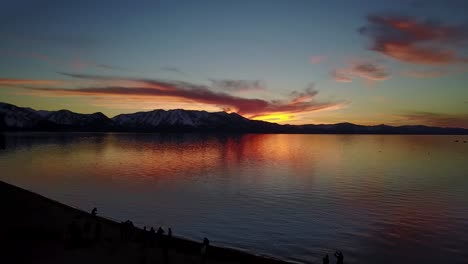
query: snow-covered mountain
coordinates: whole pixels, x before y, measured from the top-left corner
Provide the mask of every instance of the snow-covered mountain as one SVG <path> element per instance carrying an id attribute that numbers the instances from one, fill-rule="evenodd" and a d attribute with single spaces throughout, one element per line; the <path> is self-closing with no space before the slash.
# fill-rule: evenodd
<path id="1" fill-rule="evenodd" d="M 0 103 L 0 128 L 3 130 L 17 130 L 76 131 L 158 131 L 214 131 L 237 132 L 265 132 L 275 128 L 281 127 L 280 125 L 261 121 L 250 120 L 234 113 L 197 111 L 177 109 L 175 110 L 155 110 L 147 112 L 139 112 L 131 114 L 122 114 L 110 119 L 102 113 L 86 114 L 75 113 L 68 110 L 50 111 L 39 110 L 39 111 L 28 108 L 18 107 L 10 104 Z"/>
<path id="2" fill-rule="evenodd" d="M 369 126 L 357 125 L 350 123 L 344 123 L 321 125 L 282 125 L 261 121 L 247 119 L 235 113 L 198 111 L 177 109 L 173 110 L 157 110 L 118 115 L 111 119 L 101 113 L 87 114 L 75 113 L 67 110 L 51 111 L 36 110 L 4 103 L 0 103 L 0 131 L 88 131 L 147 132 L 221 132 L 252 133 L 278 133 L 331 134 L 468 134 L 468 129 L 458 128 L 447 128 L 420 126 L 400 126 L 396 127 L 384 125 Z"/>
<path id="3" fill-rule="evenodd" d="M 37 125 L 37 124 L 42 118 L 40 114 L 36 111 L 30 108 L 24 108 L 9 104 L 0 102 L 0 118 L 1 116 L 0 126 L 20 128 L 31 128 Z"/>
<path id="4" fill-rule="evenodd" d="M 234 113 L 218 112 L 208 113 L 210 112 L 203 111 L 187 110 L 178 109 L 174 110 L 155 110 L 147 112 L 139 112 L 131 114 L 121 114 L 111 119 L 119 126 L 132 129 L 147 129 L 162 128 L 167 129 L 171 128 L 202 129 L 216 128 L 221 129 L 230 129 L 246 128 L 258 122 L 263 124 L 264 122 L 250 120 Z"/>
<path id="5" fill-rule="evenodd" d="M 4 103 L 0 103 L 0 128 L 15 130 L 85 130 L 89 131 L 93 130 L 100 131 L 105 130 L 114 126 L 113 121 L 101 113 L 87 114 L 79 114 L 67 110 L 51 111 L 36 110 L 29 108 L 18 107 L 14 105 Z"/>

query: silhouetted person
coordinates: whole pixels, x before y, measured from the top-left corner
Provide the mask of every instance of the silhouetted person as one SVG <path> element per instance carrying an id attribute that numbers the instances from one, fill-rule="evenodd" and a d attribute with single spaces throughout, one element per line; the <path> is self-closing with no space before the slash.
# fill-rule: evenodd
<path id="1" fill-rule="evenodd" d="M 94 240 L 95 242 L 99 242 L 101 237 L 101 233 L 102 229 L 101 224 L 98 220 L 95 225 L 94 234 Z"/>
<path id="2" fill-rule="evenodd" d="M 168 228 L 168 232 L 167 239 L 168 237 L 167 242 L 167 246 L 170 247 L 171 247 L 172 239 L 172 229 L 170 228 Z"/>
<path id="3" fill-rule="evenodd" d="M 202 246 L 201 249 L 201 264 L 204 264 L 206 260 L 207 253 L 209 244 L 209 240 L 205 237 L 203 240 Z"/>
<path id="4" fill-rule="evenodd" d="M 159 227 L 157 233 L 157 234 L 161 236 L 166 232 L 161 228 L 163 227 Z"/>
<path id="5" fill-rule="evenodd" d="M 121 222 L 120 227 L 120 231 L 121 239 L 125 241 L 130 241 L 133 236 L 134 230 L 134 226 L 132 222 L 128 220 L 124 222 Z"/>
<path id="6" fill-rule="evenodd" d="M 169 227 L 168 233 L 169 234 L 162 239 L 162 249 L 163 263 L 166 264 L 169 262 L 169 246 L 172 235 L 172 232 L 170 228 Z"/>
<path id="7" fill-rule="evenodd" d="M 163 241 L 163 236 L 165 232 L 164 231 L 162 228 L 163 227 L 159 227 L 157 232 L 156 235 L 156 243 L 158 247 L 162 247 Z"/>
<path id="8" fill-rule="evenodd" d="M 335 263 L 339 264 L 343 264 L 344 262 L 344 257 L 341 251 L 337 251 L 335 252 L 335 256 L 337 260 L 337 262 Z"/>
<path id="9" fill-rule="evenodd" d="M 91 212 L 92 216 L 96 216 L 97 214 L 97 209 L 98 208 L 94 207 Z"/>
<path id="10" fill-rule="evenodd" d="M 144 248 L 148 246 L 149 242 L 149 231 L 148 233 L 147 228 L 148 227 L 144 226 L 143 231 L 141 237 L 142 246 L 144 247 Z"/>
<path id="11" fill-rule="evenodd" d="M 128 221 L 128 239 L 131 240 L 133 239 L 134 234 L 135 230 L 135 226 L 134 226 L 133 222 L 128 220 L 127 223 Z"/>
<path id="12" fill-rule="evenodd" d="M 325 264 L 329 264 L 329 256 L 327 253 L 323 259 L 322 263 Z"/>
<path id="13" fill-rule="evenodd" d="M 125 240 L 126 239 L 125 228 L 126 230 L 125 224 L 126 223 L 122 221 L 120 224 L 120 236 L 121 240 Z"/>
<path id="14" fill-rule="evenodd" d="M 149 246 L 153 247 L 155 246 L 155 242 L 157 238 L 156 235 L 155 229 L 152 226 L 151 229 L 150 229 L 148 237 L 149 237 Z"/>

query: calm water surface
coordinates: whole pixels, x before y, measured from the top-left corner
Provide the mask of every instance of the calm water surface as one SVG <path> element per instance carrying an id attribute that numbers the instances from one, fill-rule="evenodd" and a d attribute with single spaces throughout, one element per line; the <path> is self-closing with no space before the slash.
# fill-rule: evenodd
<path id="1" fill-rule="evenodd" d="M 338 249 L 344 251 L 346 263 L 468 263 L 468 143 L 462 143 L 468 136 L 325 135 L 253 135 L 231 136 L 184 134 L 68 134 L 22 133 L 0 135 L 0 179 L 65 203 L 87 210 L 97 206 L 100 214 L 120 220 L 131 219 L 138 226 L 171 226 L 175 234 L 200 240 L 206 235 L 215 245 L 223 245 L 301 262 L 319 262 L 323 255 Z"/>

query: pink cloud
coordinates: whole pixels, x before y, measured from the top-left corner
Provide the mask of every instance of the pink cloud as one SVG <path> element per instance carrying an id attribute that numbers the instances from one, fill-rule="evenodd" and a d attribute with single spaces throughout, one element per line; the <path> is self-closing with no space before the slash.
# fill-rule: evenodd
<path id="1" fill-rule="evenodd" d="M 363 79 L 369 81 L 382 81 L 386 80 L 390 78 L 390 74 L 384 66 L 373 63 L 365 62 L 359 62 L 361 63 L 356 63 L 346 68 L 340 69 L 336 69 L 330 73 L 332 77 L 335 81 L 345 83 L 352 82 L 353 78 L 358 78 Z"/>
<path id="2" fill-rule="evenodd" d="M 385 55 L 404 62 L 410 63 L 432 65 L 443 65 L 455 63 L 466 63 L 467 59 L 460 56 L 457 51 L 460 47 L 465 47 L 468 36 L 466 28 L 459 26 L 454 26 L 444 25 L 428 21 L 419 21 L 413 18 L 398 16 L 376 16 L 368 16 L 368 25 L 359 29 L 360 33 L 369 37 L 372 42 L 371 50 L 379 52 Z"/>

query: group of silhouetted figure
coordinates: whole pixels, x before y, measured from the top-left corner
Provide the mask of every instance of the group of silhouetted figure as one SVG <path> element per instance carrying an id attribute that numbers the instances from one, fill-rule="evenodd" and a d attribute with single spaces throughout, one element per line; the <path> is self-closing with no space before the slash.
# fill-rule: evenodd
<path id="1" fill-rule="evenodd" d="M 169 263 L 169 249 L 171 248 L 172 236 L 172 228 L 167 228 L 167 235 L 163 228 L 159 227 L 157 231 L 152 227 L 148 230 L 146 226 L 141 230 L 137 229 L 134 225 L 132 221 L 128 220 L 119 224 L 120 237 L 120 241 L 124 243 L 135 242 L 140 245 L 143 250 L 151 248 L 161 248 L 162 263 Z M 80 215 L 75 216 L 69 226 L 65 242 L 66 247 L 71 248 L 79 248 L 89 246 L 100 241 L 102 228 L 100 220 L 97 216 L 97 208 L 93 208 L 91 212 L 91 219 L 83 217 Z M 200 248 L 200 259 L 202 264 L 205 263 L 208 250 L 209 242 L 208 238 L 204 238 Z M 146 256 L 145 253 L 139 263 L 146 263 Z"/>
<path id="2" fill-rule="evenodd" d="M 157 247 L 161 249 L 162 260 L 164 264 L 169 262 L 169 250 L 172 239 L 172 229 L 168 227 L 168 232 L 166 236 L 164 229 L 161 227 L 158 228 L 157 233 L 153 227 L 148 231 L 145 225 L 142 233 L 140 238 L 140 242 L 143 248 L 152 248 Z"/>
<path id="3" fill-rule="evenodd" d="M 159 227 L 156 232 L 152 226 L 149 231 L 145 225 L 142 231 L 137 229 L 131 221 L 129 220 L 120 223 L 120 240 L 125 243 L 130 242 L 136 242 L 142 246 L 140 247 L 144 250 L 151 248 L 161 248 L 162 263 L 169 263 L 169 249 L 171 248 L 172 238 L 172 229 L 168 227 L 167 234 L 163 228 Z M 84 247 L 100 241 L 101 237 L 101 223 L 97 216 L 97 208 L 93 208 L 91 212 L 92 218 L 85 221 L 83 226 L 83 221 L 79 215 L 74 218 L 68 228 L 68 234 L 67 245 L 71 248 Z M 205 236 L 200 248 L 200 260 L 201 264 L 206 263 L 207 253 L 210 242 Z M 334 255 L 336 259 L 336 264 L 344 264 L 344 257 L 342 251 L 336 251 Z M 326 254 L 322 260 L 322 264 L 330 264 L 329 254 Z M 146 255 L 145 253 L 139 263 L 146 263 Z"/>
<path id="4" fill-rule="evenodd" d="M 334 255 L 336 258 L 336 264 L 343 264 L 344 262 L 344 256 L 342 252 L 340 251 L 336 251 Z M 322 261 L 323 264 L 329 264 L 330 262 L 328 254 L 326 254 Z"/>
<path id="5" fill-rule="evenodd" d="M 162 262 L 165 263 L 169 263 L 169 249 L 171 248 L 172 238 L 172 229 L 168 227 L 167 234 L 162 227 L 159 227 L 157 231 L 152 227 L 148 231 L 146 226 L 144 226 L 143 230 L 139 239 L 138 239 L 141 244 L 143 248 L 161 248 Z M 209 240 L 205 237 L 203 240 L 200 252 L 201 259 L 201 263 L 204 264 L 206 260 L 207 253 L 209 244 Z M 125 231 L 125 229 L 131 227 L 133 228 L 133 224 L 128 221 L 126 222 L 122 222 L 122 227 Z M 142 263 L 146 262 L 143 259 Z"/>

